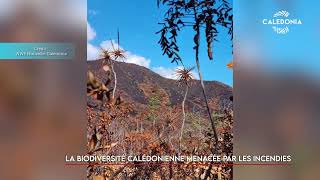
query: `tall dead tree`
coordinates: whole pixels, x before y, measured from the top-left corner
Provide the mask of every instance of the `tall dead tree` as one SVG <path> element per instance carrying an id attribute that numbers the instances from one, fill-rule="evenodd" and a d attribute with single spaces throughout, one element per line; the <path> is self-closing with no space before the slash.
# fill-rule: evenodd
<path id="1" fill-rule="evenodd" d="M 124 59 L 125 57 L 125 52 L 124 50 L 120 48 L 120 38 L 119 29 L 117 32 L 117 47 L 115 47 L 113 42 L 111 39 L 110 41 L 112 48 L 112 50 L 105 49 L 104 47 L 101 47 L 101 56 L 103 60 L 103 65 L 106 61 L 111 68 L 112 74 L 114 78 L 114 85 L 112 93 L 112 99 L 115 99 L 115 95 L 117 87 L 117 74 L 114 68 L 114 62 L 120 59 Z"/>
<path id="2" fill-rule="evenodd" d="M 190 68 L 186 68 L 184 67 L 176 70 L 176 74 L 178 77 L 178 78 L 179 85 L 184 85 L 186 89 L 185 92 L 184 97 L 182 103 L 182 108 L 183 118 L 180 132 L 179 143 L 179 153 L 181 153 L 181 143 L 183 135 L 183 132 L 186 120 L 185 103 L 186 102 L 189 89 L 190 84 L 192 79 L 193 79 L 192 71 L 194 68 L 195 67 Z"/>
<path id="3" fill-rule="evenodd" d="M 227 29 L 232 41 L 233 35 L 233 21 L 232 8 L 226 0 L 157 0 L 158 6 L 162 5 L 167 9 L 164 15 L 163 22 L 158 23 L 162 25 L 162 29 L 158 32 L 161 36 L 158 43 L 160 44 L 164 55 L 166 55 L 171 59 L 171 63 L 182 63 L 182 59 L 179 54 L 179 47 L 177 43 L 177 38 L 181 30 L 186 28 L 191 27 L 194 32 L 193 41 L 194 41 L 195 59 L 200 80 L 203 95 L 212 129 L 214 133 L 214 146 L 213 153 L 217 153 L 218 137 L 215 125 L 209 105 L 206 91 L 201 70 L 199 55 L 201 34 L 204 31 L 206 42 L 208 59 L 213 60 L 212 44 L 215 41 L 220 29 Z"/>

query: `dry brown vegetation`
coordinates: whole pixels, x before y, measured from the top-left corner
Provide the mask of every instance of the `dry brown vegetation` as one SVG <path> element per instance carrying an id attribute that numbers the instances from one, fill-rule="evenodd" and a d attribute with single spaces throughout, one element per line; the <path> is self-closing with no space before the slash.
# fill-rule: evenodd
<path id="1" fill-rule="evenodd" d="M 168 96 L 165 90 L 147 83 L 138 85 L 148 98 L 148 103 L 145 105 L 137 106 L 128 100 L 123 98 L 118 95 L 114 100 L 111 95 L 112 91 L 112 85 L 111 81 L 103 82 L 92 73 L 94 72 L 89 71 L 87 88 L 88 100 L 87 112 L 88 120 L 88 152 L 92 155 L 140 155 L 144 154 L 151 155 L 175 155 L 179 153 L 180 137 L 182 118 L 182 110 L 180 104 L 174 105 L 170 105 Z M 114 166 L 90 165 L 88 168 L 88 179 L 195 179 L 204 179 L 205 173 L 209 173 L 211 177 L 217 179 L 221 176 L 221 179 L 230 179 L 232 174 L 232 167 L 215 166 L 211 169 L 207 166 L 192 165 L 191 163 L 182 163 L 165 166 L 152 165 L 148 166 L 140 166 L 137 162 L 137 166 Z M 191 112 L 187 111 L 184 131 L 181 142 L 181 154 L 186 155 L 209 155 L 214 145 L 212 140 L 213 136 L 212 131 L 204 114 L 200 112 Z M 222 155 L 232 155 L 232 128 L 233 120 L 232 109 L 225 109 L 224 113 L 214 116 L 215 122 L 219 134 L 218 152 Z M 111 77 L 110 72 L 105 73 Z"/>
<path id="2" fill-rule="evenodd" d="M 88 74 L 87 92 L 88 104 L 87 108 L 88 122 L 88 144 L 89 154 L 96 155 L 125 155 L 138 156 L 142 155 L 157 156 L 190 155 L 203 156 L 212 154 L 232 156 L 233 148 L 233 116 L 231 88 L 218 84 L 211 86 L 212 82 L 205 82 L 202 77 L 199 55 L 201 30 L 205 30 L 206 48 L 209 60 L 213 59 L 212 45 L 218 33 L 216 25 L 226 28 L 232 39 L 232 9 L 226 1 L 222 0 L 220 5 L 214 1 L 200 0 L 181 1 L 177 0 L 159 0 L 158 3 L 168 8 L 164 16 L 164 21 L 159 23 L 163 28 L 158 32 L 161 36 L 159 42 L 163 52 L 170 59 L 183 67 L 177 70 L 178 81 L 165 79 L 153 74 L 148 70 L 131 66 L 126 68 L 120 68 L 126 65 L 116 62 L 118 58 L 125 58 L 123 50 L 114 47 L 111 52 L 102 49 L 102 65 L 92 65 Z M 91 164 L 88 168 L 88 179 L 98 180 L 103 179 L 214 179 L 222 180 L 232 179 L 232 167 L 224 164 L 198 164 L 183 162 L 171 162 L 165 165 L 158 162 L 151 162 L 145 166 L 138 162 L 132 164 L 104 165 Z M 181 29 L 190 26 L 195 33 L 193 38 L 194 42 L 195 61 L 200 81 L 194 80 L 191 72 L 193 68 L 188 69 L 184 66 L 183 61 L 179 55 L 179 48 L 177 44 L 177 37 Z"/>

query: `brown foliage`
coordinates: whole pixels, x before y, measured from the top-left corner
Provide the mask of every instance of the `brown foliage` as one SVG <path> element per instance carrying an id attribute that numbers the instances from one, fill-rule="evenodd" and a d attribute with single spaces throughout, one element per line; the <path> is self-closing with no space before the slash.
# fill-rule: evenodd
<path id="1" fill-rule="evenodd" d="M 88 80 L 88 104 L 87 108 L 88 124 L 88 153 L 95 155 L 118 155 L 122 154 L 135 155 L 140 155 L 144 154 L 153 155 L 173 155 L 178 153 L 179 132 L 181 125 L 181 110 L 180 106 L 172 107 L 165 105 L 161 105 L 161 111 L 156 111 L 155 116 L 159 119 L 154 126 L 144 118 L 151 112 L 147 106 L 142 109 L 138 109 L 125 99 L 121 100 L 121 103 L 116 103 L 116 100 L 105 98 L 99 99 L 96 95 L 90 92 L 100 88 L 103 83 L 106 87 L 103 92 L 105 97 L 109 84 L 100 82 L 93 74 Z M 88 179 L 195 179 L 202 179 L 209 170 L 209 176 L 214 179 L 231 179 L 232 168 L 220 166 L 208 170 L 208 166 L 197 166 L 190 163 L 185 163 L 173 164 L 166 166 L 152 165 L 148 166 L 125 166 L 104 166 L 90 165 L 88 168 Z M 187 115 L 186 128 L 186 132 L 182 139 L 182 153 L 185 155 L 205 155 L 210 153 L 211 149 L 214 145 L 212 140 L 213 136 L 207 122 L 201 114 L 197 115 Z M 218 146 L 220 155 L 232 155 L 232 140 L 233 136 L 232 131 L 233 117 L 231 109 L 217 118 L 219 134 L 221 134 Z M 143 83 L 140 87 L 151 97 L 156 93 L 163 92 L 155 87 Z M 91 80 L 97 85 L 93 87 Z M 164 98 L 166 94 L 161 94 Z M 93 106 L 89 103 L 97 105 Z"/>

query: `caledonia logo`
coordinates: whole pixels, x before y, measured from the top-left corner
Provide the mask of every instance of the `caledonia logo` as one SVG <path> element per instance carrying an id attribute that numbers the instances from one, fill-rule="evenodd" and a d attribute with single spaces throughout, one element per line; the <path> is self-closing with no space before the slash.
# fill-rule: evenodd
<path id="1" fill-rule="evenodd" d="M 290 26 L 295 25 L 300 25 L 302 24 L 302 20 L 298 18 L 289 18 L 290 14 L 289 12 L 282 10 L 283 11 L 279 11 L 274 14 L 272 19 L 263 19 L 262 22 L 264 25 L 268 25 L 272 26 L 272 29 L 278 34 L 286 34 L 290 31 L 289 28 Z"/>

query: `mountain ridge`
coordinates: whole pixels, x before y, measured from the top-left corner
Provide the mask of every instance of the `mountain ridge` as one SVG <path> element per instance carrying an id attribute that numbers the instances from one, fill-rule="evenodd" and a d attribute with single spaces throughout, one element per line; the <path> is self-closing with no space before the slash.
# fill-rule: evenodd
<path id="1" fill-rule="evenodd" d="M 180 86 L 177 80 L 169 79 L 162 76 L 145 67 L 134 64 L 115 61 L 114 66 L 118 81 L 117 86 L 117 91 L 123 98 L 132 102 L 144 105 L 148 105 L 151 94 L 159 91 L 161 97 L 165 97 L 166 104 L 172 106 L 179 105 L 182 101 L 185 90 L 185 86 Z M 209 101 L 210 108 L 215 111 L 221 111 L 232 106 L 232 96 L 233 88 L 223 83 L 216 81 L 204 81 Z M 199 80 L 192 80 L 189 90 L 186 104 L 188 109 L 195 111 L 202 111 L 205 105 L 203 99 L 201 85 Z M 104 82 L 107 80 L 106 72 L 102 68 L 102 60 L 96 60 L 94 61 L 88 61 L 88 70 L 92 71 L 96 75 L 98 79 Z"/>

